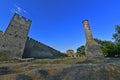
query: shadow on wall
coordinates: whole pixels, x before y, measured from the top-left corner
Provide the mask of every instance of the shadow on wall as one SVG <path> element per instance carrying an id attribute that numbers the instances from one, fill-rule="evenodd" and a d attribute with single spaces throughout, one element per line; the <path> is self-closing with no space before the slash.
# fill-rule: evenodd
<path id="1" fill-rule="evenodd" d="M 52 48 L 40 42 L 28 37 L 27 40 L 23 55 L 23 58 L 32 58 L 30 57 L 35 58 L 58 58 L 63 56 L 66 54 L 63 54 L 59 51 Z"/>

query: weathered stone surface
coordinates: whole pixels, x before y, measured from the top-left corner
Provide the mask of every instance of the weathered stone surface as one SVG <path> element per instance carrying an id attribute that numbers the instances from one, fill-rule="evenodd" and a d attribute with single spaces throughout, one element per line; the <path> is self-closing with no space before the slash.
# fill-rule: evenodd
<path id="1" fill-rule="evenodd" d="M 9 66 L 3 66 L 5 67 L 0 67 L 0 75 L 3 75 L 12 73 L 12 71 Z"/>
<path id="2" fill-rule="evenodd" d="M 0 31 L 0 60 L 6 59 L 6 60 L 10 59 L 14 59 L 15 57 L 22 58 L 22 57 L 27 58 L 32 58 L 30 57 L 35 58 L 57 58 L 63 56 L 63 54 L 61 54 L 61 52 L 50 47 L 44 44 L 33 39 L 27 38 L 28 37 L 28 33 L 30 28 L 31 22 L 31 20 L 26 20 L 26 18 L 25 17 L 21 17 L 17 14 L 15 13 L 12 19 L 5 32 L 4 31 L 4 35 L 2 31 Z"/>
<path id="3" fill-rule="evenodd" d="M 22 56 L 24 49 L 27 38 L 31 23 L 31 20 L 26 20 L 26 19 L 25 17 L 21 17 L 17 14 L 15 13 L 5 32 L 4 33 L 3 37 L 0 41 L 0 53 L 2 53 L 6 51 L 10 53 L 8 53 L 9 58 L 18 57 L 22 57 Z"/>
<path id="4" fill-rule="evenodd" d="M 61 80 L 119 80 L 120 78 L 120 74 L 119 70 L 120 72 L 119 64 L 109 63 L 110 64 L 104 63 L 99 63 L 97 64 L 81 64 L 75 65 L 65 69 L 64 70 L 61 74 L 63 74 L 59 77 L 62 77 Z M 59 78 L 58 80 L 60 80 Z"/>
<path id="5" fill-rule="evenodd" d="M 31 78 L 29 78 L 31 77 L 24 74 L 19 74 L 16 76 L 16 80 L 34 80 Z"/>
<path id="6" fill-rule="evenodd" d="M 32 57 L 33 58 L 56 58 L 64 56 L 66 54 L 63 54 L 59 51 L 46 45 L 31 38 L 28 38 L 26 44 L 23 55 L 23 58 L 28 58 Z"/>
<path id="7" fill-rule="evenodd" d="M 89 60 L 102 61 L 104 60 L 104 57 L 101 49 L 98 44 L 94 41 L 90 41 L 92 42 L 87 42 L 86 44 L 85 51 L 87 59 Z"/>
<path id="8" fill-rule="evenodd" d="M 96 62 L 97 60 L 100 61 L 102 61 L 104 58 L 104 56 L 101 49 L 98 44 L 93 38 L 92 33 L 91 33 L 89 24 L 88 20 L 85 20 L 82 22 L 83 24 L 86 37 L 86 41 L 85 52 L 86 55 L 88 60 L 93 60 L 94 62 L 94 58 Z"/>
<path id="9" fill-rule="evenodd" d="M 50 64 L 52 63 L 47 64 L 49 63 L 46 64 L 42 62 L 40 63 L 37 61 L 30 63 L 17 63 L 1 64 L 0 67 L 4 67 L 5 66 L 8 67 L 6 70 L 3 68 L 3 70 L 5 73 L 2 75 L 0 75 L 0 80 L 120 80 L 120 58 L 113 58 L 111 59 L 106 59 L 105 62 L 99 63 L 89 63 L 80 62 L 79 64 L 75 64 L 75 62 L 74 60 L 74 64 L 66 63 L 68 64 L 63 64 L 64 62 L 62 64 L 54 63 Z M 54 59 L 50 59 L 48 61 L 52 60 Z M 62 58 L 61 60 L 63 60 Z M 69 58 L 68 60 L 70 60 Z"/>
<path id="10" fill-rule="evenodd" d="M 69 50 L 66 51 L 66 54 L 70 57 L 71 57 L 75 54 L 74 50 L 69 49 Z"/>
<path id="11" fill-rule="evenodd" d="M 0 29 L 0 39 L 2 39 L 3 35 L 3 33 Z"/>

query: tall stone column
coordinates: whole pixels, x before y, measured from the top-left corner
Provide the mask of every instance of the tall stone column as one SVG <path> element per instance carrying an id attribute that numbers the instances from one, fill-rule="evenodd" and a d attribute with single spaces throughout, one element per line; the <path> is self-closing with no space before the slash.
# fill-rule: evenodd
<path id="1" fill-rule="evenodd" d="M 87 58 L 87 60 L 98 61 L 100 61 L 104 59 L 104 56 L 101 49 L 98 44 L 93 38 L 92 33 L 90 30 L 90 28 L 88 20 L 83 20 L 82 24 L 83 23 L 85 33 L 86 39 L 85 53 Z"/>

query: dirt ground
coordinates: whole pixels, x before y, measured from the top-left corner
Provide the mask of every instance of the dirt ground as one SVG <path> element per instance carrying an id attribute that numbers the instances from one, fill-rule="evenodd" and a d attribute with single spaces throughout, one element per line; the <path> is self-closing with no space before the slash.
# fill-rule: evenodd
<path id="1" fill-rule="evenodd" d="M 106 58 L 104 62 L 96 63 L 90 62 L 86 62 L 86 58 L 62 58 L 58 59 L 36 59 L 32 61 L 1 61 L 0 64 L 0 80 L 120 80 L 120 58 Z"/>

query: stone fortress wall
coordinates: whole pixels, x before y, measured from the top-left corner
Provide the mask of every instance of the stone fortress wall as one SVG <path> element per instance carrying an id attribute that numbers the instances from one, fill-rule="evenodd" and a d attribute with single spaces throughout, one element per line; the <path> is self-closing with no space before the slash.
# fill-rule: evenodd
<path id="1" fill-rule="evenodd" d="M 56 50 L 41 43 L 33 39 L 29 38 L 28 39 L 28 34 L 30 27 L 32 21 L 30 20 L 26 20 L 26 18 L 22 16 L 21 18 L 19 15 L 20 14 L 15 13 L 6 30 L 4 33 L 1 30 L 0 33 L 0 57 L 4 57 L 2 55 L 6 56 L 11 59 L 11 58 L 18 57 L 20 58 L 25 57 L 38 57 L 36 58 L 50 57 L 50 58 L 54 56 L 55 58 L 56 56 L 54 55 L 60 55 L 60 52 Z"/>
<path id="2" fill-rule="evenodd" d="M 44 44 L 38 41 L 28 37 L 24 51 L 23 58 L 32 58 L 30 57 L 39 58 L 55 58 L 63 56 L 65 54 L 61 54 L 61 52 L 57 50 L 55 50 L 55 49 Z"/>

